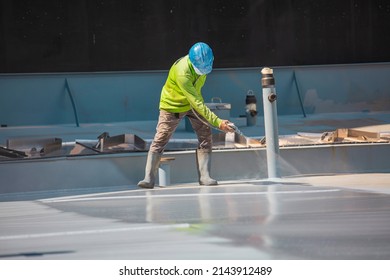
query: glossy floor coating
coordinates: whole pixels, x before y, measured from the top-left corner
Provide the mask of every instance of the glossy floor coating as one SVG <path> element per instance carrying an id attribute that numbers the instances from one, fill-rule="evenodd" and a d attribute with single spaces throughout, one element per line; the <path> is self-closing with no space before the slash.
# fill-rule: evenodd
<path id="1" fill-rule="evenodd" d="M 138 189 L 134 187 L 121 191 L 103 192 L 64 197 L 56 197 L 40 200 L 0 202 L 0 259 L 171 259 L 390 259 L 390 209 L 389 174 L 360 174 L 362 175 L 301 177 L 274 180 L 221 182 L 221 186 L 207 187 L 188 184 L 150 190 Z M 358 182 L 359 188 L 353 188 L 353 181 Z"/>

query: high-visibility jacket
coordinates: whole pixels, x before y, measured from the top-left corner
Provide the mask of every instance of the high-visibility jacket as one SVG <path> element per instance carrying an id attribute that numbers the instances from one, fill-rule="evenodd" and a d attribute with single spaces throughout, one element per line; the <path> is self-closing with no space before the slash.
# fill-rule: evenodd
<path id="1" fill-rule="evenodd" d="M 204 100 L 201 93 L 201 89 L 206 81 L 206 75 L 197 75 L 189 59 L 188 54 L 175 62 L 172 66 L 165 84 L 162 89 L 160 101 L 160 109 L 173 113 L 180 113 L 188 111 L 192 108 L 199 114 L 205 118 L 210 124 L 216 127 L 220 126 L 222 120 L 217 116 L 204 104 Z"/>

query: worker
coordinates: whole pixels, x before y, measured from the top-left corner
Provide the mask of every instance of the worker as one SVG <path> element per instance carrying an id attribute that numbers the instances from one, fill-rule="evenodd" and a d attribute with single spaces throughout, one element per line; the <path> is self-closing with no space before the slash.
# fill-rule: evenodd
<path id="1" fill-rule="evenodd" d="M 212 50 L 206 43 L 198 42 L 191 47 L 187 55 L 177 60 L 171 67 L 166 81 L 162 89 L 159 106 L 160 112 L 156 132 L 148 153 L 144 179 L 138 183 L 139 187 L 151 189 L 154 188 L 156 175 L 159 167 L 160 160 L 166 146 L 181 120 L 186 116 L 188 117 L 194 130 L 197 135 L 198 141 L 198 146 L 196 152 L 197 167 L 198 171 L 200 185 L 216 185 L 219 183 L 210 177 L 212 142 L 211 126 L 216 127 L 225 132 L 233 132 L 228 120 L 222 120 L 209 109 L 205 104 L 201 93 L 201 89 L 205 83 L 206 77 L 212 70 L 213 62 L 214 58 Z"/>

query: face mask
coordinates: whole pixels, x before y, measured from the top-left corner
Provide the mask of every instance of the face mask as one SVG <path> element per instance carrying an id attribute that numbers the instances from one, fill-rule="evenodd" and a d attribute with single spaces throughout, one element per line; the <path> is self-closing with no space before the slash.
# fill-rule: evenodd
<path id="1" fill-rule="evenodd" d="M 204 73 L 203 73 L 197 68 L 193 65 L 193 67 L 195 71 L 198 75 L 204 75 Z"/>

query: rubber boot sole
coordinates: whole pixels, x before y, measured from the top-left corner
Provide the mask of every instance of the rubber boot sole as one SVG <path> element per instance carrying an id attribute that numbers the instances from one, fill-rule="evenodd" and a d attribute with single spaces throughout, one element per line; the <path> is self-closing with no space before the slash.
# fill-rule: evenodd
<path id="1" fill-rule="evenodd" d="M 151 189 L 155 188 L 154 187 L 154 183 L 153 185 L 150 183 L 143 181 L 142 181 L 137 184 L 137 185 L 142 188 Z"/>

